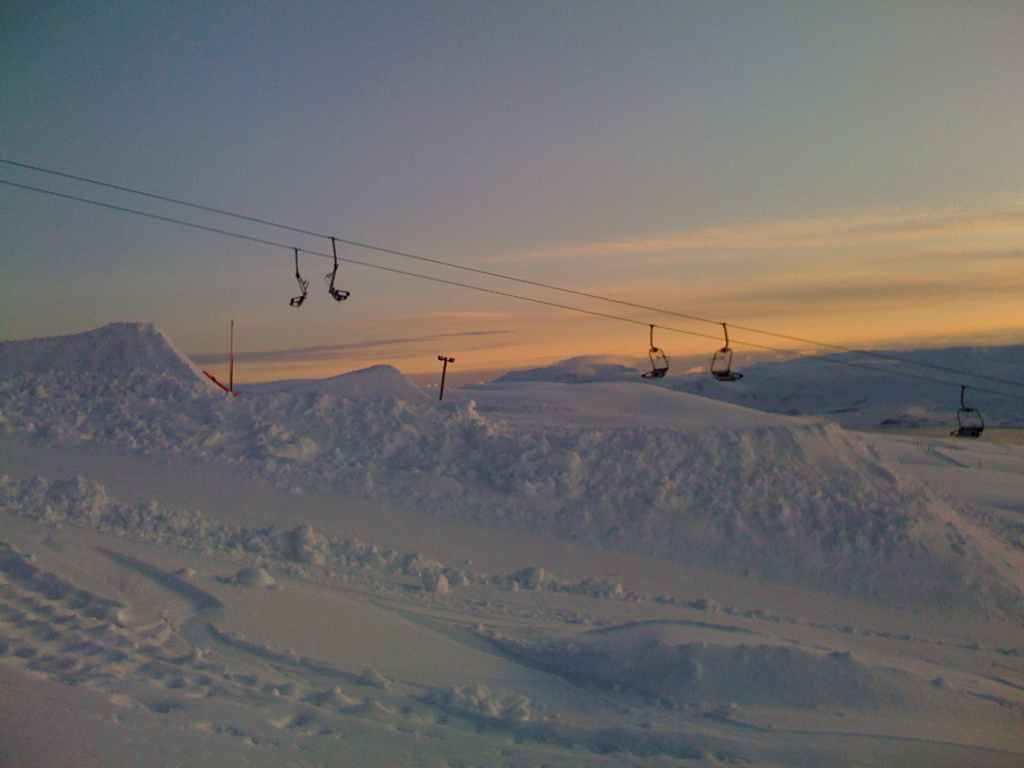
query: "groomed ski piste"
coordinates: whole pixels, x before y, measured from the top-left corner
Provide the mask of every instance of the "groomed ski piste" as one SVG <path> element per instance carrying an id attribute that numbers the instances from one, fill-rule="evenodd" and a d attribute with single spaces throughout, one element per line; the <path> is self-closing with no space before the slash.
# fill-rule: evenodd
<path id="1" fill-rule="evenodd" d="M 71 336 L 0 344 L 0 764 L 159 766 L 713 766 L 1020 766 L 1024 758 L 1024 450 L 1019 444 L 850 430 L 813 407 L 809 417 L 767 412 L 796 409 L 769 391 L 731 390 L 766 403 L 762 411 L 684 391 L 683 376 L 655 386 L 606 367 L 563 384 L 579 361 L 445 393 L 441 403 L 388 365 L 323 380 L 249 388 L 232 398 L 207 379 L 160 331 L 149 325 L 121 323 Z M 861 386 L 862 405 L 839 410 L 878 422 L 872 392 Z M 924 401 L 911 413 L 934 414 L 938 406 Z"/>

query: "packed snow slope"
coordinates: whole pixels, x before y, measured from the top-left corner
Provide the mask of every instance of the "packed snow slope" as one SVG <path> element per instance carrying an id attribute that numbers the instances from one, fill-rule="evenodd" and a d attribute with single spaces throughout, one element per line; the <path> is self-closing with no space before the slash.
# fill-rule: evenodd
<path id="1" fill-rule="evenodd" d="M 955 428 L 961 383 L 967 385 L 966 403 L 982 412 L 989 427 L 1021 429 L 1024 425 L 1024 388 L 1024 344 L 998 347 L 917 350 L 896 352 L 848 353 L 744 365 L 741 354 L 735 354 L 733 367 L 744 376 L 735 382 L 717 382 L 707 373 L 678 373 L 674 368 L 663 378 L 644 382 L 651 385 L 781 414 L 822 416 L 852 428 Z M 627 366 L 607 364 L 583 356 L 538 369 L 511 372 L 496 380 L 496 384 L 532 382 L 582 383 L 640 381 L 640 372 Z M 895 355 L 911 364 L 880 359 L 872 355 Z M 1009 398 L 981 390 L 1003 391 L 1018 397 Z M 977 378 L 951 371 L 961 371 L 990 378 Z"/>
<path id="2" fill-rule="evenodd" d="M 630 582 L 651 582 L 659 591 L 634 590 L 597 578 L 567 581 L 536 565 L 505 574 L 434 559 L 320 531 L 353 524 L 353 505 L 334 496 L 333 516 L 316 516 L 316 501 L 253 484 L 259 498 L 233 495 L 241 509 L 227 510 L 211 500 L 204 513 L 158 502 L 124 502 L 83 477 L 48 481 L 38 475 L 0 481 L 0 765 L 116 765 L 128 768 L 203 768 L 210 765 L 372 768 L 378 766 L 647 767 L 899 765 L 911 768 L 1010 768 L 1022 764 L 1023 672 L 1017 627 L 991 620 L 953 621 L 949 612 L 930 618 L 903 610 L 886 611 L 800 590 L 787 597 L 750 579 L 735 580 L 632 555 L 620 564 L 576 544 L 553 550 L 539 539 L 492 538 L 519 558 L 563 568 L 615 569 Z M 418 543 L 430 549 L 466 533 L 450 522 Z M 159 460 L 131 458 L 134 477 L 161 473 Z M 222 478 L 204 471 L 198 490 L 223 498 Z M 49 446 L 48 457 L 81 465 L 81 450 Z M 269 510 L 282 525 L 231 524 L 224 517 L 256 518 Z M 293 522 L 312 514 L 318 528 Z"/>
<path id="3" fill-rule="evenodd" d="M 37 435 L 72 442 L 95 441 L 152 455 L 175 454 L 196 462 L 222 462 L 290 488 L 330 488 L 382 500 L 401 499 L 429 513 L 533 532 L 712 567 L 721 571 L 886 600 L 1011 610 L 1021 605 L 1020 553 L 1010 542 L 967 519 L 922 484 L 884 462 L 863 438 L 830 423 L 807 422 L 631 382 L 602 384 L 500 383 L 472 390 L 454 390 L 443 404 L 430 401 L 394 368 L 383 366 L 275 393 L 232 398 L 206 386 L 151 326 L 119 324 L 75 337 L 6 344 L 6 359 L 35 361 L 32 372 L 10 372 L 0 380 L 0 430 L 9 435 Z M 83 360 L 89 374 L 81 384 L 64 373 L 69 360 Z M 52 371 L 42 364 L 54 348 L 62 352 Z M 153 398 L 164 390 L 174 393 L 173 405 Z"/>

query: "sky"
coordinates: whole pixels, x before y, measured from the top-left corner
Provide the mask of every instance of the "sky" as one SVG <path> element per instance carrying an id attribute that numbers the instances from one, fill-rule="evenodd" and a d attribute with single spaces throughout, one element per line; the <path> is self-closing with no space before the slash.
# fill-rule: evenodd
<path id="1" fill-rule="evenodd" d="M 328 376 L 385 362 L 414 375 L 439 374 L 439 354 L 456 358 L 448 372 L 469 380 L 585 354 L 638 362 L 646 358 L 650 329 L 677 369 L 706 366 L 727 322 L 738 365 L 778 349 L 820 349 L 759 331 L 859 348 L 1021 343 L 1024 329 L 1024 6 L 1017 2 L 556 2 L 208 2 L 7 0 L 0 8 L 0 158 L 287 225 L 321 237 L 217 215 L 0 162 L 0 316 L 0 340 L 75 333 L 118 321 L 153 322 L 205 368 L 223 374 L 231 320 L 235 325 L 236 381 Z M 25 189 L 11 183 L 94 200 L 254 238 L 218 234 Z M 335 285 L 352 295 L 337 303 L 326 293 L 332 243 L 324 235 L 337 237 L 341 263 Z M 310 296 L 296 309 L 295 247 Z M 524 283 L 446 267 L 422 258 L 513 277 Z"/>

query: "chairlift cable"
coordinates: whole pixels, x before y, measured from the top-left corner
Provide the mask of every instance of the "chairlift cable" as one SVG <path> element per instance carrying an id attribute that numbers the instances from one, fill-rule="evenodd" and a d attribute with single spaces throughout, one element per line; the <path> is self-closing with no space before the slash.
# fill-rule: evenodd
<path id="1" fill-rule="evenodd" d="M 442 284 L 528 302 L 540 305 L 638 325 L 653 325 L 645 321 L 479 286 L 344 257 L 337 256 L 337 261 L 354 265 Z M 279 242 L 218 228 L 82 197 L 0 179 L 0 183 L 5 185 L 160 221 L 282 249 L 295 251 L 296 247 Z M 951 382 L 903 370 L 884 369 L 853 362 L 834 359 L 748 341 L 738 341 L 744 346 L 822 362 L 867 370 L 873 372 L 947 385 Z M 705 339 L 719 340 L 718 336 L 653 323 L 655 328 Z M 986 388 L 972 387 L 975 391 L 1023 401 L 1024 396 Z M 303 249 L 310 255 L 331 259 L 334 255 Z M 973 376 L 969 371 L 950 370 L 957 373 Z M 651 309 L 637 304 L 638 308 Z M 347 242 L 337 237 L 337 242 Z M 1005 381 L 1012 384 L 1017 382 Z"/>
<path id="2" fill-rule="evenodd" d="M 264 219 L 170 197 L 37 166 L 0 158 L 1 163 L 111 189 L 287 231 L 324 239 L 363 249 L 522 284 L 577 296 L 708 324 L 721 325 L 719 321 L 623 300 L 445 261 L 324 234 Z M 877 351 L 856 349 L 847 346 L 733 324 L 734 329 L 794 342 L 927 369 L 968 376 L 972 378 L 1024 388 L 1024 382 L 1016 381 L 923 361 L 917 361 Z M 7 182 L 2 182 L 28 189 L 34 188 Z M 224 233 L 212 228 L 208 231 Z M 152 218 L 162 218 L 152 214 Z"/>
<path id="3" fill-rule="evenodd" d="M 114 184 L 41 167 L 0 158 L 0 163 L 48 174 L 72 180 L 99 186 L 164 202 L 170 203 L 263 225 L 321 238 L 328 239 L 328 236 L 294 227 L 212 207 L 175 198 L 143 191 L 129 187 Z"/>
<path id="4" fill-rule="evenodd" d="M 350 264 L 466 289 L 474 290 L 494 295 L 521 300 L 546 306 L 578 312 L 608 319 L 648 326 L 646 321 L 606 313 L 488 288 L 372 263 L 341 256 L 336 256 L 338 262 Z M 68 194 L 21 184 L 0 179 L 0 183 L 61 198 L 154 219 L 164 222 L 231 237 L 272 247 L 295 251 L 296 247 L 282 243 L 183 220 Z M 709 339 L 717 338 L 708 334 L 657 325 L 663 329 Z M 336 255 L 303 249 L 309 255 L 332 259 Z"/>
<path id="5" fill-rule="evenodd" d="M 60 192 L 40 188 L 0 179 L 0 184 L 37 192 L 61 198 L 93 205 L 121 212 L 128 213 L 177 225 L 185 226 L 200 230 L 279 248 L 294 250 L 293 246 L 285 245 L 281 243 L 196 223 L 104 202 Z M 324 256 L 323 254 L 305 251 L 313 255 Z"/>

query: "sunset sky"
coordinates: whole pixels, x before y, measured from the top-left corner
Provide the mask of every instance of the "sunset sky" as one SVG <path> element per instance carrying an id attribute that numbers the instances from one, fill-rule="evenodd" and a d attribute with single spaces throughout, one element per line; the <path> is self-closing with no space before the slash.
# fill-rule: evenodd
<path id="1" fill-rule="evenodd" d="M 453 356 L 461 373 L 535 366 L 576 355 L 646 358 L 649 323 L 657 324 L 656 343 L 685 368 L 702 364 L 721 343 L 719 322 L 852 347 L 890 348 L 1024 342 L 1024 6 L 1019 2 L 579 2 L 343 2 L 16 1 L 0 3 L 0 159 L 51 169 L 400 252 L 702 318 L 702 322 L 552 291 L 341 243 L 341 257 L 610 315 L 605 317 L 343 263 L 336 284 L 352 296 L 338 304 L 326 292 L 329 240 L 214 215 L 0 162 L 0 180 L 102 201 L 279 243 L 279 247 L 202 231 L 0 184 L 0 340 L 80 332 L 117 320 L 153 322 L 205 367 L 220 371 L 230 320 L 235 320 L 238 381 L 329 375 L 386 362 L 412 375 L 438 370 L 438 354 Z M 783 349 L 809 348 L 747 330 L 730 333 L 738 361 L 764 354 L 748 342 Z M 298 248 L 310 298 L 297 310 L 292 248 Z"/>

